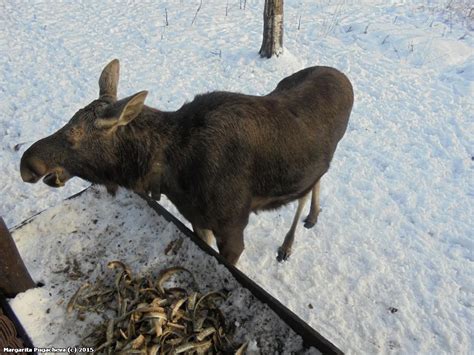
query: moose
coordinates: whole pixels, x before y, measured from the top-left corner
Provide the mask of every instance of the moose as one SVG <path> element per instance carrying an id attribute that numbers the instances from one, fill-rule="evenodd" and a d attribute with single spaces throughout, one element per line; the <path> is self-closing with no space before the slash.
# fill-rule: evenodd
<path id="1" fill-rule="evenodd" d="M 335 68 L 317 66 L 306 68 L 280 81 L 274 90 L 265 96 L 254 96 L 237 93 L 217 91 L 199 95 L 174 112 L 161 111 L 144 105 L 147 90 L 118 100 L 119 60 L 113 59 L 102 71 L 99 81 L 99 97 L 77 112 L 66 125 L 51 135 L 38 141 L 26 150 L 21 159 L 20 168 L 22 180 L 33 184 L 43 177 L 43 182 L 52 187 L 62 187 L 70 177 L 79 177 L 92 183 L 104 185 L 112 195 L 120 186 L 159 200 L 161 194 L 165 194 L 191 224 L 198 237 L 209 243 L 214 235 L 220 254 L 232 264 L 236 263 L 244 249 L 244 232 L 251 212 L 278 208 L 298 199 L 297 210 L 290 228 L 278 250 L 277 259 L 281 262 L 289 257 L 302 210 L 308 197 L 312 192 L 310 212 L 305 221 L 305 227 L 310 228 L 318 221 L 320 180 L 328 170 L 338 143 L 345 133 L 353 103 L 353 88 L 347 77 Z"/>

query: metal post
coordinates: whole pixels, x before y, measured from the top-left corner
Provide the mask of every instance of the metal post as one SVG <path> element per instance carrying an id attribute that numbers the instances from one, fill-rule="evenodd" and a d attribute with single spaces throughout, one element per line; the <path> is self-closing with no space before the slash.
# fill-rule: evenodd
<path id="1" fill-rule="evenodd" d="M 29 274 L 23 262 L 13 239 L 2 218 L 0 216 L 0 290 L 9 298 L 16 296 L 18 293 L 23 292 L 31 288 L 36 287 L 36 285 Z"/>

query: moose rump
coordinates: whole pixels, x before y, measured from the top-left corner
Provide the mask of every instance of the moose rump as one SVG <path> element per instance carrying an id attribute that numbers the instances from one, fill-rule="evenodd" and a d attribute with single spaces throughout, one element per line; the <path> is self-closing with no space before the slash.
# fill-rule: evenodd
<path id="1" fill-rule="evenodd" d="M 199 236 L 207 241 L 213 233 L 221 254 L 232 263 L 236 263 L 244 248 L 243 234 L 251 211 L 274 209 L 294 200 L 300 200 L 291 228 L 278 252 L 278 260 L 285 260 L 290 254 L 296 228 L 306 199 L 312 193 L 310 213 L 305 221 L 305 227 L 312 227 L 316 223 L 319 212 L 319 193 L 320 179 L 327 171 L 337 146 L 346 129 L 353 102 L 353 89 L 347 77 L 335 69 L 327 67 L 313 67 L 302 70 L 282 80 L 272 92 L 264 96 L 255 96 L 226 92 L 213 92 L 196 96 L 194 100 L 173 112 L 163 112 L 144 105 L 147 92 L 143 91 L 124 99 L 117 100 L 119 64 L 117 59 L 105 66 L 99 81 L 99 98 L 75 114 L 65 126 L 52 135 L 37 142 L 24 153 L 20 168 L 23 181 L 35 183 L 45 175 L 44 182 L 53 187 L 62 186 L 70 177 L 77 176 L 92 182 L 106 185 L 111 193 L 120 186 L 158 198 L 161 193 L 165 194 L 191 223 Z"/>

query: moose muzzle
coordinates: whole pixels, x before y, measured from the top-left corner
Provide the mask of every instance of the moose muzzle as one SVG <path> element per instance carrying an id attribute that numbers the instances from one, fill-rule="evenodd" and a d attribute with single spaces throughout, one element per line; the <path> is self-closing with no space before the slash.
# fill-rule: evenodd
<path id="1" fill-rule="evenodd" d="M 64 186 L 65 183 L 71 176 L 65 169 L 60 167 L 48 168 L 45 162 L 38 158 L 34 157 L 30 157 L 26 154 L 21 158 L 20 171 L 23 181 L 30 183 L 35 183 L 44 176 L 43 182 L 49 186 L 54 187 L 59 187 Z"/>

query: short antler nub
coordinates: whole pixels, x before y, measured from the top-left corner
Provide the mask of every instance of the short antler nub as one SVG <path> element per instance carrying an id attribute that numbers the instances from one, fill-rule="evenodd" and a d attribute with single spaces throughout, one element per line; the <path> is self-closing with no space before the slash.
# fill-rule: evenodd
<path id="1" fill-rule="evenodd" d="M 100 87 L 99 96 L 101 98 L 108 97 L 115 101 L 117 100 L 117 91 L 119 76 L 119 67 L 120 67 L 118 59 L 114 59 L 104 68 L 100 76 L 99 83 L 99 89 Z"/>

